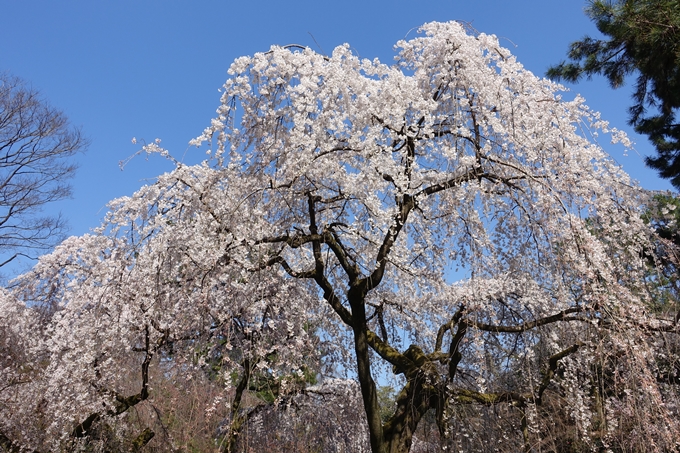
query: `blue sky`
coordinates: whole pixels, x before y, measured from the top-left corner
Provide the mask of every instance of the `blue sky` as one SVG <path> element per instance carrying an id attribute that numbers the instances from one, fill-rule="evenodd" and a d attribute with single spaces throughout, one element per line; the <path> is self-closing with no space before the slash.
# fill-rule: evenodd
<path id="1" fill-rule="evenodd" d="M 3 25 L 0 29 L 0 71 L 8 71 L 29 81 L 53 105 L 64 111 L 75 125 L 80 126 L 92 142 L 87 154 L 77 157 L 81 169 L 73 181 L 74 198 L 55 205 L 71 222 L 71 233 L 80 235 L 99 224 L 110 199 L 129 194 L 171 167 L 160 158 L 135 158 L 121 171 L 118 164 L 139 150 L 131 141 L 132 137 L 149 141 L 159 138 L 175 157 L 192 163 L 202 158 L 204 152 L 187 147 L 188 141 L 201 133 L 214 114 L 229 65 L 236 57 L 266 50 L 273 44 L 301 44 L 327 54 L 345 41 L 362 57 L 392 61 L 394 42 L 415 34 L 415 29 L 424 22 L 456 20 L 470 22 L 478 31 L 497 35 L 527 69 L 542 76 L 549 65 L 563 60 L 569 43 L 587 34 L 596 35 L 595 27 L 584 14 L 585 0 L 525 0 L 506 1 L 494 0 L 345 1 L 336 2 L 297 0 L 240 2 L 209 0 L 180 1 L 176 0 L 5 0 L 2 5 Z M 593 109 L 599 110 L 612 125 L 631 132 L 626 123 L 626 109 L 630 101 L 630 89 L 611 90 L 603 80 L 592 80 L 572 87 L 573 93 L 581 93 Z M 623 167 L 647 189 L 671 189 L 670 185 L 644 166 L 642 156 L 654 152 L 645 139 L 632 134 L 637 150 L 624 157 L 622 148 L 601 143 Z"/>

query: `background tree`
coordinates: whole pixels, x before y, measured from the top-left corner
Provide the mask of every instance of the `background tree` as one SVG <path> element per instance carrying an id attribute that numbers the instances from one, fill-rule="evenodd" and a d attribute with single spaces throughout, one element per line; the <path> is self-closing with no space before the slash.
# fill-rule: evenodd
<path id="1" fill-rule="evenodd" d="M 643 220 L 655 229 L 659 237 L 654 245 L 655 250 L 647 256 L 650 268 L 656 270 L 651 274 L 650 287 L 659 293 L 654 299 L 656 304 L 652 308 L 657 315 L 663 313 L 667 316 L 675 316 L 680 311 L 678 303 L 680 299 L 680 275 L 678 271 L 678 251 L 680 247 L 680 198 L 671 193 L 656 192 L 652 196 L 643 215 Z M 655 272 L 658 268 L 662 272 Z"/>
<path id="2" fill-rule="evenodd" d="M 72 193 L 67 181 L 74 174 L 76 167 L 70 160 L 73 155 L 84 150 L 88 143 L 80 131 L 69 124 L 64 114 L 50 106 L 31 88 L 23 81 L 6 73 L 0 73 L 0 266 L 5 265 L 18 256 L 36 257 L 63 240 L 66 224 L 60 216 L 42 215 L 42 209 L 47 203 L 68 198 Z"/>
<path id="3" fill-rule="evenodd" d="M 172 403 L 158 403 L 182 378 L 193 380 L 201 373 L 216 402 L 204 411 L 221 413 L 214 437 L 222 452 L 247 451 L 259 423 L 292 422 L 281 431 L 291 443 L 316 439 L 312 432 L 299 437 L 290 406 L 317 413 L 357 450 L 367 440 L 373 453 L 428 451 L 434 446 L 471 451 L 562 451 L 576 438 L 582 450 L 674 451 L 678 436 L 678 381 L 657 356 L 674 348 L 678 320 L 648 316 L 657 295 L 648 284 L 661 269 L 650 268 L 644 254 L 655 254 L 656 235 L 641 217 L 650 198 L 598 146 L 590 134 L 609 133 L 614 141 L 628 142 L 579 99 L 563 102 L 558 85 L 527 72 L 493 35 L 475 34 L 454 22 L 426 24 L 413 39 L 399 42 L 395 65 L 357 58 L 346 44 L 327 56 L 296 47 L 276 48 L 234 61 L 215 120 L 194 143 L 211 143 L 208 160 L 196 166 L 181 165 L 131 196 L 113 201 L 105 223 L 93 234 L 66 240 L 17 281 L 10 296 L 31 313 L 39 307 L 54 307 L 36 346 L 37 377 L 23 387 L 13 386 L 3 397 L 14 400 L 19 387 L 45 399 L 23 407 L 24 418 L 0 416 L 0 430 L 16 444 L 42 451 L 86 446 L 96 435 L 149 439 L 146 449 L 171 441 Z M 375 383 L 391 372 L 395 388 L 394 407 L 386 411 Z M 50 415 L 37 440 L 20 427 L 37 411 Z M 343 400 L 361 404 L 365 425 L 339 410 Z M 334 379 L 333 370 L 343 370 L 356 384 Z M 319 373 L 317 386 L 305 375 L 311 364 Z M 170 155 L 152 142 L 144 150 Z M 31 323 L 20 334 L 31 338 Z"/>
<path id="4" fill-rule="evenodd" d="M 680 107 L 680 6 L 676 0 L 592 0 L 586 12 L 606 39 L 602 40 L 586 37 L 571 44 L 568 54 L 570 62 L 563 62 L 549 69 L 548 77 L 576 82 L 584 75 L 589 77 L 595 74 L 605 75 L 614 89 L 622 86 L 626 77 L 632 75 L 637 76 L 633 96 L 634 103 L 629 110 L 631 123 L 639 133 L 647 135 L 657 149 L 657 157 L 647 157 L 647 164 L 658 171 L 662 178 L 669 178 L 674 186 L 680 190 L 680 125 L 676 116 Z"/>

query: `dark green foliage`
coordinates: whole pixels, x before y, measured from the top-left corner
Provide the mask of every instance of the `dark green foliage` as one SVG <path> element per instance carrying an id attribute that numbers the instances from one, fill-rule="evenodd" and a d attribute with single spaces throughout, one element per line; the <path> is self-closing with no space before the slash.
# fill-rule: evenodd
<path id="1" fill-rule="evenodd" d="M 629 121 L 639 133 L 647 135 L 656 148 L 657 157 L 647 157 L 647 164 L 658 171 L 661 177 L 670 179 L 675 188 L 680 188 L 680 125 L 676 119 L 680 103 L 680 0 L 598 0 L 591 2 L 586 11 L 606 40 L 602 40 L 586 37 L 571 44 L 568 54 L 569 62 L 564 62 L 550 68 L 547 73 L 548 77 L 576 82 L 583 76 L 604 75 L 614 88 L 620 87 L 627 76 L 636 75 L 633 104 L 629 109 Z"/>
<path id="2" fill-rule="evenodd" d="M 670 193 L 656 193 L 651 199 L 643 216 L 645 223 L 653 227 L 660 238 L 655 242 L 655 249 L 648 252 L 645 257 L 649 264 L 651 271 L 650 288 L 655 294 L 655 306 L 650 307 L 654 313 L 673 313 L 674 317 L 678 311 L 678 301 L 680 297 L 680 276 L 678 265 L 680 258 L 680 199 Z"/>
<path id="3" fill-rule="evenodd" d="M 649 224 L 654 228 L 661 238 L 672 242 L 676 245 L 680 247 L 680 198 L 676 197 L 670 193 L 655 193 L 643 217 L 644 222 Z"/>
<path id="4" fill-rule="evenodd" d="M 377 390 L 378 398 L 378 402 L 380 406 L 380 413 L 381 419 L 384 423 L 388 421 L 393 415 L 395 411 L 396 405 L 396 400 L 397 394 L 395 390 L 392 386 L 387 385 L 385 386 L 379 386 Z"/>

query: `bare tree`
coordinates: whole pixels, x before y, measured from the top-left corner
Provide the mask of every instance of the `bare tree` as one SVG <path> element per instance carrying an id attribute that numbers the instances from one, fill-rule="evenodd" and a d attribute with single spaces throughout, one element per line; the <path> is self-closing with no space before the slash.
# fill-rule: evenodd
<path id="1" fill-rule="evenodd" d="M 74 128 L 63 113 L 51 106 L 42 99 L 38 92 L 30 87 L 21 79 L 5 73 L 0 73 L 0 268 L 19 256 L 31 257 L 52 247 L 63 239 L 66 223 L 60 215 L 50 216 L 43 213 L 43 206 L 48 203 L 67 198 L 71 195 L 71 187 L 66 181 L 74 175 L 77 166 L 69 159 L 75 154 L 84 150 L 89 143 L 78 128 Z"/>

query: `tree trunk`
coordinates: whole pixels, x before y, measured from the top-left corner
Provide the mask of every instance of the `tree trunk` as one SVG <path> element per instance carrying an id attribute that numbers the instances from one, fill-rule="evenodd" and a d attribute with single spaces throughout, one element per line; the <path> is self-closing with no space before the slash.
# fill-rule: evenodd
<path id="1" fill-rule="evenodd" d="M 231 409 L 231 418 L 229 430 L 223 442 L 222 453 L 234 453 L 238 439 L 244 424 L 247 419 L 247 415 L 240 413 L 241 409 L 242 397 L 248 386 L 253 365 L 248 358 L 244 358 L 243 365 L 244 372 L 237 386 Z"/>
<path id="2" fill-rule="evenodd" d="M 371 374 L 369 349 L 367 337 L 367 325 L 364 300 L 362 296 L 354 298 L 350 292 L 350 302 L 354 324 L 353 328 L 358 375 L 362 396 L 363 403 L 367 418 L 371 448 L 372 453 L 386 453 L 382 424 L 376 386 Z"/>
<path id="3" fill-rule="evenodd" d="M 419 373 L 408 381 L 397 398 L 397 407 L 394 414 L 387 423 L 383 427 L 387 453 L 408 453 L 412 445 L 413 436 L 421 419 L 431 407 L 431 402 L 434 396 L 430 385 L 426 384 L 425 373 Z"/>
<path id="4" fill-rule="evenodd" d="M 431 407 L 430 401 L 436 393 L 433 383 L 437 380 L 436 373 L 428 373 L 428 361 L 418 346 L 411 347 L 403 354 L 417 366 L 417 371 L 409 373 L 406 384 L 397 398 L 397 409 L 391 419 L 383 426 L 381 418 L 376 386 L 371 374 L 370 354 L 367 336 L 367 325 L 363 287 L 357 286 L 349 290 L 348 297 L 352 309 L 353 329 L 358 377 L 361 389 L 363 403 L 367 419 L 372 453 L 408 453 L 411 447 L 414 433 L 421 418 Z"/>

